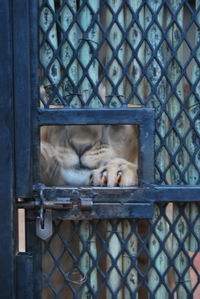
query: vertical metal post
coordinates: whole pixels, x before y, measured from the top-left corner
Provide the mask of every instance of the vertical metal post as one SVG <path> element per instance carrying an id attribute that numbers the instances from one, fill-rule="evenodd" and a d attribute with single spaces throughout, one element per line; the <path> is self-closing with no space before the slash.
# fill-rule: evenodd
<path id="1" fill-rule="evenodd" d="M 32 255 L 32 267 L 33 279 L 30 288 L 33 288 L 33 298 L 41 299 L 43 294 L 42 291 L 42 244 L 41 240 L 39 240 L 35 233 L 35 220 L 30 219 L 30 216 L 27 212 L 26 219 L 26 236 L 27 248 L 27 252 L 30 252 Z M 28 299 L 32 299 L 31 294 Z"/>
<path id="2" fill-rule="evenodd" d="M 32 172 L 31 165 L 31 86 L 30 81 L 31 77 L 30 70 L 30 22 L 29 1 L 24 0 L 18 1 L 14 1 L 12 1 L 13 21 L 13 54 L 14 88 L 15 107 L 14 111 L 15 115 L 15 143 L 16 151 L 15 149 L 16 181 L 16 191 L 17 197 L 31 197 L 32 183 L 31 176 Z"/>
<path id="3" fill-rule="evenodd" d="M 10 7 L 11 1 L 5 0 L 0 2 L 0 63 L 1 67 L 0 78 L 0 94 L 1 98 L 0 103 L 1 107 L 0 114 L 0 160 L 1 169 L 0 174 L 0 180 L 1 184 L 0 191 L 0 209 L 1 213 L 0 222 L 0 263 L 1 267 L 0 276 L 0 296 L 2 299 L 15 298 L 14 285 L 14 246 L 13 223 L 14 218 L 13 215 L 14 189 L 14 166 L 13 155 L 14 151 L 13 144 L 13 95 L 12 84 L 13 86 L 12 77 L 12 47 L 11 42 L 12 32 L 11 11 Z"/>

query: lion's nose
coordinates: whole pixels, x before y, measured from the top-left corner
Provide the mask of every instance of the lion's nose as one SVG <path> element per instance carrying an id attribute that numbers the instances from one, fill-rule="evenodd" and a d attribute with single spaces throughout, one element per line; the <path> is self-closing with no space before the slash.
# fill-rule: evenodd
<path id="1" fill-rule="evenodd" d="M 91 144 L 90 142 L 80 141 L 75 140 L 71 139 L 70 142 L 71 147 L 72 147 L 79 157 L 81 157 L 86 151 L 90 149 L 92 145 Z"/>

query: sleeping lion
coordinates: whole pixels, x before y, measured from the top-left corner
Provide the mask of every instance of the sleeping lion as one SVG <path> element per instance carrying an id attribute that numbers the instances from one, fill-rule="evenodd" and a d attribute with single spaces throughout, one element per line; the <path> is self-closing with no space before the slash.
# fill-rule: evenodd
<path id="1" fill-rule="evenodd" d="M 40 169 L 41 180 L 45 185 L 50 186 L 85 185 L 114 187 L 115 186 L 125 187 L 138 185 L 138 178 L 137 174 L 138 162 L 138 145 L 137 126 L 133 125 L 66 125 L 64 126 L 50 126 L 41 128 L 41 156 Z"/>

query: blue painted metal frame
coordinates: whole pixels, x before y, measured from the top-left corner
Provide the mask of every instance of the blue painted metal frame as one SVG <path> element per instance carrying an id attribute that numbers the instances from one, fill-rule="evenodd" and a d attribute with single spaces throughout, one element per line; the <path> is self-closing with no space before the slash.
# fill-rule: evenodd
<path id="1" fill-rule="evenodd" d="M 31 167 L 31 104 L 31 85 L 30 78 L 31 80 L 30 65 L 30 26 L 29 5 L 29 1 L 25 0 L 13 1 L 13 27 L 14 71 L 14 87 L 15 109 L 15 118 L 16 162 L 16 192 L 17 196 L 24 196 L 31 195 L 31 189 L 32 183 L 31 176 L 32 172 Z"/>
<path id="2" fill-rule="evenodd" d="M 32 299 L 34 298 L 33 291 L 33 259 L 32 254 L 25 252 L 20 252 L 16 257 L 16 282 L 17 298 L 20 299 Z"/>
<path id="3" fill-rule="evenodd" d="M 38 115 L 37 119 L 40 126 L 45 125 L 90 125 L 94 124 L 98 125 L 103 124 L 107 125 L 110 124 L 112 125 L 117 124 L 134 124 L 139 126 L 139 142 L 140 146 L 139 165 L 140 172 L 139 176 L 141 185 L 153 183 L 154 177 L 154 109 L 150 108 L 126 108 L 124 109 L 51 109 L 53 110 L 45 109 L 38 109 Z"/>
<path id="4" fill-rule="evenodd" d="M 90 125 L 94 124 L 98 125 L 103 124 L 107 125 L 122 124 L 133 124 L 138 125 L 139 131 L 139 183 L 141 187 L 153 183 L 154 177 L 154 109 L 150 108 L 136 108 L 114 109 L 67 109 L 63 108 L 59 109 L 40 109 L 40 107 L 35 115 L 34 127 L 49 125 Z M 77 214 L 72 208 L 64 213 L 68 219 L 81 219 L 86 218 L 90 219 L 99 218 L 113 218 L 147 218 L 152 217 L 153 210 L 151 202 L 150 205 L 146 199 L 139 203 L 134 203 L 134 199 L 132 196 L 132 188 L 126 189 L 132 202 L 123 202 L 123 197 L 119 190 L 123 189 L 123 193 L 125 188 L 116 188 L 115 193 L 119 195 L 121 202 L 114 204 L 114 197 L 112 197 L 112 208 L 108 203 L 106 206 L 106 201 L 111 196 L 107 196 L 105 201 L 101 203 L 94 200 L 94 205 L 91 213 L 86 213 L 85 211 L 81 211 Z M 38 208 L 37 201 L 38 194 L 40 194 L 40 190 L 44 188 L 41 184 L 38 176 L 39 170 L 39 164 L 40 144 L 37 131 L 36 132 L 33 152 L 36 153 L 34 163 L 35 167 L 34 178 L 36 195 L 32 195 L 37 198 L 35 205 L 30 204 L 29 207 Z M 60 189 L 55 187 L 50 189 L 52 193 L 50 197 L 54 196 L 56 190 Z M 90 198 L 93 198 L 93 194 L 94 188 L 89 188 Z M 75 201 L 81 197 L 82 188 L 80 188 L 78 198 L 71 199 Z M 108 188 L 99 188 L 99 193 L 104 193 L 104 189 L 110 189 Z M 65 190 L 70 193 L 70 189 L 66 186 Z M 24 207 L 29 208 L 25 202 Z M 22 202 L 18 204 L 22 207 Z M 120 214 L 118 211 L 120 208 Z M 59 219 L 58 212 L 57 215 Z"/>
<path id="5" fill-rule="evenodd" d="M 133 124 L 140 125 L 144 126 L 146 130 L 151 130 L 151 133 L 153 133 L 154 121 L 154 109 L 150 108 L 130 108 L 116 109 L 107 108 L 101 109 L 68 109 L 64 108 L 58 109 L 42 109 L 38 108 L 38 125 L 64 125 L 62 124 L 70 125 L 74 125 L 78 124 L 87 125 L 98 124 L 96 125 L 105 124 Z"/>
<path id="6" fill-rule="evenodd" d="M 0 298 L 16 298 L 15 285 L 15 245 L 14 226 L 15 220 L 14 201 L 17 196 L 30 198 L 36 194 L 33 186 L 32 175 L 36 173 L 38 168 L 39 142 L 39 126 L 49 124 L 98 124 L 123 123 L 134 123 L 140 125 L 141 163 L 142 167 L 141 174 L 143 178 L 142 187 L 138 188 L 64 188 L 45 188 L 44 192 L 48 198 L 59 196 L 68 196 L 72 193 L 78 197 L 85 194 L 95 198 L 96 203 L 106 203 L 123 200 L 124 203 L 135 202 L 148 202 L 160 201 L 189 202 L 200 201 L 200 186 L 159 186 L 153 185 L 153 152 L 149 156 L 149 150 L 153 151 L 152 137 L 153 133 L 153 118 L 151 112 L 145 113 L 149 109 L 137 108 L 137 113 L 131 109 L 117 110 L 106 109 L 89 111 L 88 109 L 76 110 L 66 109 L 52 110 L 38 109 L 38 82 L 37 73 L 38 69 L 37 22 L 37 8 L 37 0 L 13 0 L 3 0 L 0 4 L 0 63 L 1 67 L 0 78 L 1 109 L 0 118 L 0 163 L 1 167 L 0 178 L 1 185 L 0 192 L 0 209 L 1 213 L 0 222 L 0 263 L 1 267 L 0 276 Z M 17 267 L 19 275 L 24 275 L 24 270 L 31 275 L 32 269 L 32 256 L 18 256 Z M 37 241 L 34 237 L 35 222 L 31 222 L 32 230 L 27 239 L 30 251 L 38 253 L 40 249 Z M 33 266 L 40 274 L 40 262 L 34 260 Z M 35 276 L 34 285 L 39 285 L 39 274 Z M 24 298 L 31 298 L 28 287 Z M 23 285 L 22 290 L 17 296 L 22 299 Z M 18 283 L 24 282 L 19 278 Z M 37 290 L 39 297 L 39 286 Z M 60 210 L 57 215 L 61 215 Z M 27 259 L 30 264 L 26 264 Z M 144 154 L 148 151 L 148 155 Z"/>
<path id="7" fill-rule="evenodd" d="M 39 130 L 42 125 L 81 124 L 120 123 L 135 123 L 140 125 L 141 165 L 146 166 L 141 169 L 141 177 L 145 178 L 141 182 L 144 188 L 134 191 L 133 201 L 141 200 L 146 201 L 150 200 L 159 201 L 196 201 L 200 200 L 200 186 L 153 186 L 153 162 L 148 158 L 154 155 L 144 153 L 150 150 L 144 134 L 148 134 L 149 124 L 152 124 L 151 117 L 147 116 L 144 108 L 137 108 L 134 119 L 132 109 L 100 109 L 102 110 L 93 109 L 90 113 L 90 109 L 73 110 L 64 108 L 60 109 L 40 109 L 39 106 L 38 60 L 38 25 L 36 21 L 38 18 L 38 2 L 33 0 L 28 1 L 22 0 L 19 6 L 17 1 L 14 1 L 15 10 L 22 13 L 15 15 L 15 38 L 17 49 L 14 57 L 26 57 L 23 60 L 23 66 L 15 59 L 15 75 L 20 77 L 15 84 L 15 91 L 16 103 L 20 103 L 16 107 L 16 132 L 17 136 L 16 141 L 17 152 L 16 159 L 17 195 L 27 199 L 35 196 L 34 186 L 40 183 L 38 174 L 39 164 L 39 153 L 40 141 Z M 18 28 L 22 28 L 23 25 L 27 25 L 23 27 L 26 31 L 17 45 Z M 130 197 L 132 193 L 132 188 L 124 190 L 119 188 L 115 192 L 119 194 L 129 192 Z M 105 192 L 105 188 L 98 191 L 99 196 Z M 31 118 L 26 117 L 21 118 L 22 114 L 27 115 Z M 28 81 L 24 83 L 23 77 Z M 28 34 L 31 34 L 31 38 L 29 38 Z M 32 174 L 34 177 L 34 182 L 32 179 Z M 31 7 L 30 12 L 28 6 Z M 24 87 L 25 83 L 28 86 Z M 20 75 L 21 70 L 23 74 Z M 57 189 L 59 194 L 59 187 Z M 22 47 L 26 44 L 25 48 Z M 30 124 L 30 118 L 32 123 Z"/>
<path id="8" fill-rule="evenodd" d="M 40 126 L 45 125 L 78 124 L 126 124 L 133 123 L 139 125 L 140 151 L 140 167 L 141 187 L 137 188 L 133 187 L 127 188 L 73 188 L 73 193 L 77 192 L 76 197 L 80 198 L 82 194 L 101 201 L 105 197 L 107 202 L 111 201 L 115 201 L 116 197 L 125 202 L 127 201 L 142 202 L 169 202 L 173 201 L 186 202 L 200 201 L 200 186 L 162 186 L 154 184 L 154 147 L 153 143 L 154 131 L 154 116 L 153 109 L 147 108 L 110 109 L 75 109 L 63 109 L 38 109 L 38 115 L 37 119 Z M 64 197 L 71 196 L 72 188 L 45 188 L 44 192 L 47 198 Z"/>
<path id="9" fill-rule="evenodd" d="M 200 190 L 199 186 L 189 186 L 185 187 L 177 186 L 162 186 L 151 184 L 152 185 L 141 187 L 137 187 L 121 188 L 117 187 L 107 188 L 94 187 L 90 188 L 89 187 L 73 188 L 74 187 L 68 188 L 56 188 L 44 187 L 43 190 L 45 197 L 51 200 L 58 197 L 62 198 L 79 198 L 82 196 L 86 196 L 92 198 L 97 202 L 122 202 L 126 203 L 133 201 L 137 203 L 138 202 L 196 202 L 200 201 Z"/>
<path id="10" fill-rule="evenodd" d="M 22 66 L 16 60 L 15 67 L 15 75 L 19 75 L 21 79 L 16 81 L 15 90 L 16 102 L 21 104 L 16 105 L 16 128 L 17 140 L 16 145 L 18 149 L 16 157 L 17 196 L 24 198 L 30 198 L 35 196 L 34 186 L 40 183 L 39 178 L 39 168 L 40 126 L 44 125 L 79 124 L 92 124 L 133 123 L 140 124 L 140 137 L 142 165 L 146 166 L 141 169 L 140 176 L 144 178 L 142 182 L 143 189 L 138 189 L 138 192 L 134 192 L 134 199 L 136 202 L 139 195 L 140 200 L 148 201 L 148 199 L 156 201 L 175 201 L 178 199 L 184 201 L 196 201 L 200 200 L 200 186 L 156 186 L 152 185 L 153 181 L 154 164 L 149 157 L 153 157 L 151 151 L 148 155 L 144 153 L 151 149 L 146 141 L 145 135 L 148 134 L 149 126 L 153 125 L 150 115 L 145 112 L 146 108 L 135 108 L 138 113 L 133 116 L 132 108 L 126 109 L 103 109 L 99 110 L 95 109 L 79 109 L 74 110 L 69 108 L 55 109 L 39 109 L 38 60 L 38 23 L 34 20 L 38 20 L 38 5 L 37 1 L 31 0 L 28 1 L 22 0 L 18 8 L 18 1 L 14 1 L 14 6 L 17 12 L 21 12 L 15 20 L 15 31 L 18 35 L 17 25 L 21 29 L 24 23 L 26 28 L 23 27 L 26 31 L 19 41 L 18 49 L 14 57 L 24 57 Z M 30 118 L 21 118 L 22 114 L 28 114 Z M 119 193 L 124 192 L 125 190 L 118 188 Z M 24 76 L 28 82 L 22 83 Z M 19 74 L 20 70 L 23 72 L 23 76 Z M 24 87 L 20 92 L 19 86 Z M 104 188 L 99 194 L 105 192 Z M 31 34 L 31 38 L 29 38 L 28 34 Z M 126 191 L 131 192 L 130 188 Z M 151 127 L 149 131 L 153 132 Z M 17 43 L 17 35 L 15 39 Z M 23 135 L 27 135 L 25 139 Z M 22 47 L 26 44 L 25 48 Z"/>
<path id="11" fill-rule="evenodd" d="M 0 119 L 0 166 L 1 164 L 0 179 L 1 184 L 0 191 L 0 209 L 1 213 L 0 222 L 0 263 L 1 267 L 0 274 L 0 297 L 3 299 L 14 298 L 15 271 L 14 264 L 14 255 L 15 251 L 14 240 L 14 208 L 13 210 L 14 202 L 14 145 L 13 147 L 14 141 L 13 130 L 14 126 L 13 117 L 13 84 L 12 61 L 12 26 L 11 5 L 11 1 L 7 0 L 5 1 L 1 1 L 0 6 L 0 64 L 1 68 L 0 77 L 0 91 L 1 99 L 0 104 L 1 108 Z"/>

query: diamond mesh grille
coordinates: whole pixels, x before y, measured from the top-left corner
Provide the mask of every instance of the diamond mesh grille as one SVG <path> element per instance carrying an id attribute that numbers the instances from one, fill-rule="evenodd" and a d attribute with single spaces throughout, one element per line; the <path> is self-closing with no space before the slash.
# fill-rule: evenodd
<path id="1" fill-rule="evenodd" d="M 75 108 L 86 107 L 124 107 L 128 105 L 139 105 L 143 107 L 154 107 L 156 112 L 155 161 L 155 174 L 156 182 L 162 184 L 188 184 L 192 185 L 199 184 L 200 179 L 199 172 L 200 161 L 199 138 L 200 131 L 199 112 L 199 96 L 200 92 L 199 69 L 200 54 L 199 41 L 200 6 L 198 1 L 184 1 L 180 0 L 168 1 L 126 1 L 118 0 L 72 1 L 40 0 L 39 11 L 40 102 L 41 107 L 50 108 L 56 104 L 62 107 L 71 107 Z"/>
<path id="2" fill-rule="evenodd" d="M 52 109 L 57 105 L 61 108 L 111 108 L 135 105 L 155 108 L 156 118 L 155 151 L 155 180 L 157 184 L 190 185 L 198 185 L 200 181 L 200 144 L 199 140 L 200 130 L 199 112 L 200 76 L 200 1 L 178 0 L 135 1 L 124 0 L 39 0 L 39 48 L 40 108 Z M 55 221 L 54 226 L 54 235 L 47 241 L 43 243 L 42 262 L 43 280 L 41 292 L 44 298 L 198 298 L 199 279 L 200 221 L 199 204 L 171 203 L 155 205 L 153 220 L 137 220 Z"/>
<path id="3" fill-rule="evenodd" d="M 54 226 L 55 234 L 48 241 L 43 244 L 43 298 L 160 298 L 180 298 L 199 298 L 192 296 L 197 296 L 199 281 L 199 263 L 200 215 L 199 205 L 195 204 L 171 204 L 165 205 L 155 205 L 154 216 L 152 220 L 127 220 L 71 221 L 55 221 Z"/>

